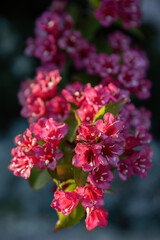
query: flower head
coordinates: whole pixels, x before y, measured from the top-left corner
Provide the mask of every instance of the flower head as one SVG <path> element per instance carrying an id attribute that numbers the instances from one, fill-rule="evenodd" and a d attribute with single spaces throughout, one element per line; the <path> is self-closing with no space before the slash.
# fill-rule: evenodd
<path id="1" fill-rule="evenodd" d="M 55 197 L 51 204 L 51 207 L 55 209 L 57 210 L 55 211 L 61 212 L 62 215 L 67 216 L 68 216 L 77 205 L 79 201 L 77 197 L 77 195 L 75 191 L 66 192 L 62 191 L 57 191 L 56 193 L 55 191 L 54 197 Z"/>
<path id="2" fill-rule="evenodd" d="M 87 215 L 86 220 L 85 218 L 86 226 L 87 230 L 91 230 L 97 226 L 105 227 L 108 223 L 107 219 L 109 216 L 109 214 L 105 209 L 93 207 L 92 208 L 88 208 L 86 209 Z"/>

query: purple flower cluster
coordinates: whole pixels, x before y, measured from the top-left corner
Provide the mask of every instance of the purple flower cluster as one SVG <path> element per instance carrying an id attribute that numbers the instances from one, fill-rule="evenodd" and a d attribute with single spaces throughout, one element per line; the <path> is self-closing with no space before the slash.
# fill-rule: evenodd
<path id="1" fill-rule="evenodd" d="M 139 6 L 139 0 L 101 0 L 100 7 L 94 12 L 95 16 L 100 22 L 103 26 L 108 27 L 112 24 L 118 20 L 121 20 L 124 27 L 126 29 L 132 28 L 139 27 L 141 23 L 140 20 L 141 14 Z"/>

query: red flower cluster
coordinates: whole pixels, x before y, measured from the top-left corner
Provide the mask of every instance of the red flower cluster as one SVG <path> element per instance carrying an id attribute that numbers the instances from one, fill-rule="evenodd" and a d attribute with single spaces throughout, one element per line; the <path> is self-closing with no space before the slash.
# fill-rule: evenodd
<path id="1" fill-rule="evenodd" d="M 112 53 L 99 53 L 95 46 L 82 36 L 80 31 L 73 30 L 74 20 L 66 11 L 66 2 L 55 0 L 49 9 L 37 19 L 35 29 L 35 38 L 29 38 L 27 42 L 26 54 L 39 58 L 42 65 L 37 69 L 37 74 L 34 80 L 23 81 L 18 97 L 22 107 L 21 115 L 27 118 L 30 124 L 29 128 L 22 134 L 15 138 L 16 148 L 12 149 L 12 159 L 9 168 L 15 175 L 28 179 L 31 173 L 31 169 L 36 166 L 42 170 L 47 168 L 52 177 L 51 171 L 56 170 L 56 181 L 57 187 L 51 207 L 66 217 L 78 208 L 79 204 L 86 210 L 86 226 L 89 231 L 99 225 L 103 227 L 107 225 L 109 213 L 101 207 L 104 205 L 104 192 L 109 188 L 114 177 L 115 170 L 123 181 L 135 174 L 145 178 L 152 165 L 151 159 L 152 155 L 149 145 L 152 138 L 148 131 L 150 127 L 150 112 L 143 108 L 137 109 L 130 101 L 130 93 L 141 99 L 149 98 L 151 83 L 145 78 L 149 63 L 145 53 L 136 46 L 132 45 L 131 38 L 118 31 L 108 35 L 108 40 Z M 107 27 L 120 18 L 125 29 L 139 26 L 140 11 L 137 0 L 102 0 L 99 7 L 94 14 L 103 26 Z M 90 83 L 84 84 L 78 81 L 70 82 L 62 89 L 58 85 L 62 80 L 60 73 L 65 73 L 64 68 L 66 61 L 66 56 L 71 58 L 75 68 L 85 70 L 87 74 L 94 75 L 100 80 L 97 84 L 94 80 Z M 79 184 L 76 179 L 75 173 L 78 168 L 86 178 Z M 66 166 L 71 170 L 69 177 L 65 173 Z M 62 169 L 60 174 L 57 167 L 58 160 Z M 66 186 L 70 187 L 68 191 Z"/>
<path id="2" fill-rule="evenodd" d="M 35 81 L 26 81 L 22 83 L 22 87 L 19 93 L 19 100 L 23 107 L 21 111 L 21 115 L 28 118 L 29 122 L 36 122 L 39 118 L 44 117 L 48 118 L 52 117 L 57 121 L 64 121 L 69 115 L 70 107 L 67 103 L 64 97 L 58 93 L 57 86 L 57 85 L 61 80 L 62 79 L 59 74 L 59 70 L 53 70 L 55 71 L 47 72 L 41 72 L 43 71 L 38 72 L 37 77 L 36 75 Z"/>
<path id="3" fill-rule="evenodd" d="M 102 190 L 97 188 L 92 185 L 87 185 L 84 187 L 77 188 L 75 191 L 66 192 L 62 191 L 57 191 L 54 195 L 54 199 L 51 204 L 51 208 L 52 207 L 62 214 L 62 215 L 67 216 L 71 213 L 81 200 L 82 205 L 86 210 L 87 216 L 85 222 L 86 222 L 86 226 L 88 230 L 92 230 L 94 228 L 98 225 L 102 227 L 106 226 L 108 222 L 107 219 L 109 215 L 107 211 L 101 208 L 102 205 L 104 205 L 104 194 Z"/>
<path id="4" fill-rule="evenodd" d="M 66 135 L 68 130 L 68 126 L 64 123 L 58 123 L 51 118 L 48 119 L 42 118 L 36 123 L 31 124 L 29 128 L 24 133 L 19 135 L 15 138 L 15 142 L 16 148 L 12 149 L 12 155 L 13 157 L 9 166 L 9 169 L 13 171 L 15 176 L 20 176 L 26 179 L 30 178 L 31 170 L 35 165 L 40 169 L 48 168 L 53 171 L 56 167 L 57 161 L 63 157 L 63 153 L 58 149 L 61 139 Z"/>

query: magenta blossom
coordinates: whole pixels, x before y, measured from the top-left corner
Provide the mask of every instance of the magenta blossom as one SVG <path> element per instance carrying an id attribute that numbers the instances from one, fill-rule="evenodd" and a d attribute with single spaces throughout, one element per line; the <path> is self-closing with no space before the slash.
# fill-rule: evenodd
<path id="1" fill-rule="evenodd" d="M 46 142 L 56 144 L 54 145 L 59 145 L 61 139 L 67 134 L 68 130 L 68 126 L 64 123 L 58 123 L 54 120 L 51 118 L 47 119 L 43 118 L 38 121 L 38 122 L 31 125 L 30 124 L 30 128 L 33 133 L 38 140 L 42 140 Z"/>
<path id="2" fill-rule="evenodd" d="M 34 156 L 30 154 L 26 154 L 18 147 L 13 149 L 12 150 L 12 155 L 13 157 L 11 161 L 11 164 L 8 166 L 9 170 L 13 171 L 13 174 L 16 176 L 22 177 L 26 179 L 30 178 L 31 170 L 35 165 L 36 160 Z"/>
<path id="3" fill-rule="evenodd" d="M 84 90 L 86 86 L 78 82 L 76 82 L 72 84 L 68 84 L 62 91 L 63 96 L 65 97 L 68 102 L 72 102 L 76 104 L 78 106 L 80 106 L 82 103 L 84 99 Z"/>
<path id="4" fill-rule="evenodd" d="M 44 116 L 45 116 L 46 110 L 46 108 L 44 102 L 41 98 L 37 97 L 39 98 L 32 97 L 34 96 L 29 96 L 27 99 L 27 104 L 22 108 L 21 113 L 22 116 L 28 118 L 28 121 L 31 122 L 35 122 L 40 118 Z"/>
<path id="5" fill-rule="evenodd" d="M 70 113 L 70 106 L 67 102 L 64 97 L 60 96 L 56 96 L 58 97 L 55 97 L 51 100 L 46 102 L 46 114 L 48 118 L 52 118 L 51 117 L 56 121 L 61 122 L 67 119 Z"/>
<path id="6" fill-rule="evenodd" d="M 83 141 L 87 144 L 91 144 L 92 142 L 92 144 L 96 143 L 96 142 L 100 136 L 101 134 L 98 130 L 96 126 L 97 125 L 81 124 L 78 129 L 79 136 L 78 134 L 77 139 L 79 141 Z"/>
<path id="7" fill-rule="evenodd" d="M 46 99 L 51 98 L 55 96 L 57 90 L 56 87 L 57 85 L 61 80 L 62 79 L 60 75 L 59 76 L 59 71 L 55 70 L 48 73 L 46 72 L 38 72 L 37 77 L 36 75 L 36 79 L 37 85 L 36 83 L 32 91 L 33 93 L 36 97 L 40 97 L 44 99 Z"/>
<path id="8" fill-rule="evenodd" d="M 57 150 L 56 151 L 56 146 L 52 144 L 48 143 L 47 143 L 42 146 L 38 146 L 34 148 L 34 154 L 37 159 L 37 164 L 38 168 L 42 169 L 47 168 L 53 171 L 55 170 L 57 163 L 57 161 L 63 157 L 63 153 Z"/>
<path id="9" fill-rule="evenodd" d="M 120 59 L 120 56 L 117 54 L 112 54 L 110 55 L 102 54 L 103 53 L 99 54 L 98 59 L 97 68 L 98 68 L 97 70 L 98 74 L 102 77 L 106 77 L 110 75 L 114 75 L 118 73 L 120 67 L 119 63 Z"/>
<path id="10" fill-rule="evenodd" d="M 78 188 L 77 191 L 78 197 L 82 202 L 82 206 L 86 208 L 90 208 L 94 206 L 98 207 L 104 205 L 104 194 L 102 190 L 103 189 L 100 189 L 92 185 L 86 185 L 88 186 Z"/>
<path id="11" fill-rule="evenodd" d="M 82 122 L 82 123 L 87 124 L 92 123 L 95 115 L 97 113 L 97 109 L 94 109 L 96 108 L 92 105 L 94 104 L 90 104 L 86 101 L 84 101 L 81 106 L 77 111 L 78 114 Z"/>
<path id="12" fill-rule="evenodd" d="M 14 140 L 15 145 L 19 146 L 22 150 L 24 152 L 30 152 L 37 144 L 37 140 L 36 138 L 32 136 L 32 132 L 28 129 L 27 128 L 23 134 L 19 134 L 19 135 L 15 137 L 15 142 Z"/>
<path id="13" fill-rule="evenodd" d="M 107 164 L 114 166 L 112 167 L 117 167 L 118 165 L 120 155 L 124 152 L 123 146 L 123 142 L 117 142 L 116 139 L 109 137 L 108 138 L 104 138 L 106 139 L 102 142 L 102 147 L 101 154 L 104 164 L 105 165 L 109 165 Z"/>
<path id="14" fill-rule="evenodd" d="M 62 215 L 67 216 L 68 216 L 77 205 L 79 201 L 77 197 L 77 195 L 75 191 L 66 192 L 62 191 L 57 191 L 56 193 L 55 191 L 54 197 L 55 197 L 51 204 L 51 207 L 55 209 L 57 210 L 55 211 L 61 212 Z"/>
<path id="15" fill-rule="evenodd" d="M 86 226 L 87 230 L 91 230 L 97 226 L 105 227 L 108 223 L 107 219 L 109 216 L 109 214 L 105 209 L 93 207 L 92 208 L 88 208 L 86 209 L 87 215 L 86 220 L 85 218 Z"/>
<path id="16" fill-rule="evenodd" d="M 93 185 L 99 188 L 104 189 L 108 189 L 110 186 L 110 184 L 114 177 L 112 171 L 111 173 L 109 165 L 105 166 L 100 165 L 99 167 L 94 169 L 93 171 L 89 173 L 88 179 L 92 185 Z"/>
<path id="17" fill-rule="evenodd" d="M 102 138 L 104 138 L 104 139 L 108 137 L 118 137 L 120 132 L 124 127 L 123 122 L 116 119 L 113 114 L 109 113 L 106 113 L 104 116 L 104 122 L 105 120 L 104 124 L 102 120 L 98 120 L 96 123 L 98 129 L 102 134 Z"/>
<path id="18" fill-rule="evenodd" d="M 99 110 L 102 107 L 106 105 L 109 101 L 110 95 L 109 95 L 107 87 L 103 87 L 102 85 L 97 85 L 96 87 L 92 88 L 92 87 L 88 85 L 89 86 L 85 89 L 84 94 L 85 97 L 88 103 L 94 106 L 94 108 Z"/>
<path id="19" fill-rule="evenodd" d="M 116 52 L 125 51 L 129 49 L 130 49 L 131 42 L 131 38 L 128 36 L 117 30 L 118 31 L 116 31 L 113 33 L 109 35 L 108 40 L 111 46 Z"/>
<path id="20" fill-rule="evenodd" d="M 131 158 L 132 165 L 134 173 L 143 178 L 147 177 L 147 173 L 150 168 L 152 167 L 152 160 L 151 160 L 153 153 L 149 148 L 149 146 L 145 146 L 141 151 L 137 151 L 134 153 L 133 154 Z"/>
<path id="21" fill-rule="evenodd" d="M 102 163 L 103 165 L 103 162 L 100 155 L 101 151 L 101 144 L 91 145 L 85 145 L 81 143 L 78 143 L 76 146 L 75 150 L 76 154 L 73 158 L 72 160 L 72 164 L 76 167 L 82 167 L 83 171 L 90 171 L 97 167 Z"/>
<path id="22" fill-rule="evenodd" d="M 95 16 L 100 22 L 103 26 L 108 27 L 114 22 L 118 19 L 118 2 L 115 0 L 102 0 L 100 4 L 100 7 L 96 10 L 94 14 Z"/>

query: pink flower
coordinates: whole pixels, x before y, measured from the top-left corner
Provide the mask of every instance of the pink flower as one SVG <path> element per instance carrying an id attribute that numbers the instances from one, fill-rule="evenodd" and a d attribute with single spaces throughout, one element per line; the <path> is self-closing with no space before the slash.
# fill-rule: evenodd
<path id="1" fill-rule="evenodd" d="M 128 68 L 130 67 L 123 65 L 125 66 L 122 66 L 120 73 L 118 76 L 118 79 L 120 83 L 121 83 L 123 87 L 131 90 L 133 88 L 137 88 L 139 84 L 140 76 L 139 72 L 131 68 Z"/>
<path id="2" fill-rule="evenodd" d="M 139 0 L 122 0 L 117 2 L 119 6 L 118 5 L 119 11 L 119 18 L 122 19 L 124 28 L 127 29 L 138 27 L 139 27 L 141 23 L 140 19 L 141 15 L 140 9 L 138 3 L 139 5 Z"/>
<path id="3" fill-rule="evenodd" d="M 125 159 L 122 159 L 119 163 L 119 165 L 117 169 L 118 173 L 120 178 L 125 181 L 126 180 L 134 174 L 133 169 L 131 165 L 131 161 L 129 157 Z"/>
<path id="4" fill-rule="evenodd" d="M 30 129 L 33 133 L 35 137 L 39 140 L 42 140 L 48 143 L 52 143 L 56 145 L 56 146 L 59 145 L 61 139 L 66 135 L 68 131 L 68 127 L 67 124 L 63 123 L 58 123 L 54 120 L 51 118 L 48 119 L 42 118 L 36 123 L 32 123 L 34 124 L 30 125 Z"/>
<path id="5" fill-rule="evenodd" d="M 152 166 L 152 160 L 151 160 L 153 153 L 149 148 L 149 146 L 145 145 L 143 149 L 140 151 L 135 151 L 135 153 L 133 153 L 131 160 L 132 161 L 132 165 L 134 173 L 143 178 L 147 177 L 147 173 L 148 171 Z"/>
<path id="6" fill-rule="evenodd" d="M 148 68 L 149 64 L 148 59 L 145 53 L 143 52 L 139 49 L 135 50 L 137 49 L 131 49 L 127 51 L 126 50 L 123 54 L 123 57 L 124 65 L 128 67 L 129 69 L 138 71 L 140 77 L 143 78 L 146 76 L 146 72 Z"/>
<path id="7" fill-rule="evenodd" d="M 55 209 L 56 211 L 61 212 L 62 215 L 67 216 L 71 213 L 74 208 L 78 205 L 79 200 L 78 200 L 76 192 L 72 191 L 68 192 L 61 191 L 57 191 L 56 193 L 55 191 L 54 197 L 55 197 L 51 204 L 51 207 Z"/>
<path id="8" fill-rule="evenodd" d="M 108 166 L 104 166 L 100 165 L 99 167 L 95 169 L 91 172 L 89 174 L 88 179 L 92 185 L 93 185 L 99 188 L 104 189 L 108 189 L 110 187 L 110 183 L 113 179 L 114 177 L 111 171 L 110 172 L 110 167 Z"/>
<path id="9" fill-rule="evenodd" d="M 116 52 L 125 51 L 129 49 L 131 44 L 131 38 L 128 36 L 117 30 L 118 31 L 116 31 L 113 33 L 109 35 L 108 40 L 111 46 Z"/>
<path id="10" fill-rule="evenodd" d="M 135 88 L 132 88 L 132 91 L 138 98 L 144 100 L 142 99 L 147 99 L 149 98 L 151 94 L 150 92 L 152 85 L 152 84 L 150 80 L 141 79 L 139 83 L 139 86 Z"/>
<path id="11" fill-rule="evenodd" d="M 61 36 L 65 31 L 70 30 L 71 30 L 74 24 L 74 20 L 72 16 L 66 12 L 64 12 L 60 15 L 59 16 L 59 31 L 61 32 Z"/>
<path id="12" fill-rule="evenodd" d="M 22 108 L 21 113 L 22 116 L 28 118 L 29 123 L 30 122 L 34 122 L 37 121 L 37 120 L 45 115 L 46 110 L 44 102 L 41 98 L 37 97 L 39 98 L 32 97 L 34 96 L 29 96 L 27 99 L 27 104 Z"/>
<path id="13" fill-rule="evenodd" d="M 45 11 L 36 21 L 35 32 L 36 36 L 44 37 L 47 36 L 47 33 L 53 34 L 53 36 L 57 37 L 59 35 L 58 22 L 59 18 L 58 20 L 58 15 L 54 13 L 47 11 Z"/>
<path id="14" fill-rule="evenodd" d="M 13 157 L 11 161 L 11 164 L 8 166 L 9 170 L 13 171 L 13 174 L 16 176 L 22 177 L 26 179 L 30 178 L 31 170 L 35 165 L 36 160 L 34 156 L 30 154 L 26 154 L 18 147 L 13 149 L 12 150 L 12 155 Z"/>
<path id="15" fill-rule="evenodd" d="M 102 107 L 106 105 L 109 101 L 110 96 L 108 92 L 108 89 L 107 88 L 102 86 L 103 85 L 97 85 L 97 86 L 93 88 L 89 85 L 88 86 L 84 91 L 84 95 L 86 99 L 86 100 L 89 104 L 93 105 L 95 109 L 99 110 Z"/>
<path id="16" fill-rule="evenodd" d="M 114 166 L 112 167 L 117 167 L 119 162 L 119 157 L 124 151 L 123 146 L 123 142 L 116 142 L 116 139 L 109 137 L 105 139 L 102 143 L 101 158 L 102 158 L 104 163 L 102 164 L 107 165 L 109 165 L 107 164 Z"/>
<path id="17" fill-rule="evenodd" d="M 104 138 L 104 139 L 108 137 L 118 137 L 120 132 L 123 129 L 124 125 L 123 127 L 123 122 L 116 119 L 113 114 L 109 113 L 106 113 L 104 116 L 104 122 L 105 120 L 104 124 L 102 120 L 98 120 L 96 123 L 96 125 L 98 129 L 102 134 L 102 138 Z"/>
<path id="18" fill-rule="evenodd" d="M 140 121 L 139 125 L 141 125 L 147 129 L 149 129 L 151 126 L 151 111 L 147 110 L 145 107 L 141 107 L 139 110 L 137 109 L 139 111 L 140 115 L 139 121 Z"/>
<path id="19" fill-rule="evenodd" d="M 79 40 L 80 38 L 81 40 L 81 33 L 78 31 L 74 31 L 68 30 L 66 31 L 65 31 L 62 37 L 58 40 L 58 44 L 61 50 L 62 49 L 66 51 L 66 52 L 70 54 L 74 54 L 75 53 L 78 46 Z"/>
<path id="20" fill-rule="evenodd" d="M 124 100 L 129 101 L 130 99 L 130 92 L 127 90 L 122 89 L 117 86 L 110 81 L 110 82 L 107 87 L 108 87 L 109 91 L 111 95 L 110 97 L 114 102 Z"/>
<path id="21" fill-rule="evenodd" d="M 90 55 L 91 55 L 96 52 L 95 47 L 95 46 L 91 44 L 85 39 L 84 40 L 83 38 L 78 40 L 79 42 L 78 46 L 77 44 L 76 52 L 71 56 L 73 60 L 74 64 L 77 69 L 81 69 L 81 68 L 85 67 L 85 64 Z"/>
<path id="22" fill-rule="evenodd" d="M 95 53 L 90 54 L 89 56 L 85 61 L 85 65 L 88 73 L 92 75 L 97 75 L 98 73 L 99 68 L 97 67 L 99 67 L 98 62 L 99 55 Z"/>
<path id="23" fill-rule="evenodd" d="M 56 96 L 58 97 L 55 97 L 51 100 L 46 102 L 46 113 L 47 117 L 51 118 L 51 117 L 56 121 L 62 122 L 63 121 L 67 119 L 70 113 L 70 106 L 65 99 L 61 96 Z"/>
<path id="24" fill-rule="evenodd" d="M 100 155 L 101 150 L 101 146 L 100 144 L 92 145 L 85 145 L 81 143 L 78 143 L 76 146 L 75 150 L 76 154 L 73 158 L 72 160 L 72 164 L 76 167 L 82 167 L 83 171 L 90 171 L 94 169 L 94 168 L 99 166 L 102 161 Z"/>
<path id="25" fill-rule="evenodd" d="M 91 230 L 97 226 L 105 227 L 108 223 L 107 218 L 109 217 L 109 213 L 105 210 L 101 208 L 91 207 L 93 208 L 88 208 L 86 209 L 87 215 L 86 220 L 85 218 L 86 226 L 87 230 Z"/>
<path id="26" fill-rule="evenodd" d="M 97 112 L 98 111 L 94 108 L 93 104 L 90 104 L 86 101 L 84 101 L 81 106 L 77 111 L 78 114 L 82 122 L 83 123 L 85 124 L 92 123 L 95 115 Z"/>
<path id="27" fill-rule="evenodd" d="M 133 28 L 140 26 L 140 21 L 141 13 L 138 5 L 139 1 L 140 0 L 123 0 L 119 1 L 115 0 L 102 0 L 100 6 L 95 12 L 95 16 L 100 22 L 103 26 L 108 27 L 119 18 L 122 20 L 124 28 L 126 29 Z"/>
<path id="28" fill-rule="evenodd" d="M 102 0 L 100 4 L 100 7 L 96 10 L 94 14 L 95 16 L 100 22 L 103 26 L 108 27 L 114 22 L 117 20 L 118 16 L 118 4 L 116 0 Z"/>
<path id="29" fill-rule="evenodd" d="M 19 135 L 15 137 L 15 145 L 19 146 L 23 152 L 30 152 L 37 144 L 37 140 L 36 138 L 32 136 L 32 132 L 28 129 L 26 129 L 26 130 L 23 134 L 19 134 Z"/>
<path id="30" fill-rule="evenodd" d="M 57 91 L 56 87 L 57 85 L 61 80 L 62 79 L 60 75 L 58 70 L 53 70 L 55 71 L 47 72 L 38 72 L 36 79 L 36 83 L 32 91 L 33 93 L 36 97 L 40 97 L 44 99 L 46 99 L 54 97 Z"/>
<path id="31" fill-rule="evenodd" d="M 121 110 L 119 114 L 119 118 L 123 120 L 124 122 L 125 128 L 133 127 L 142 126 L 146 129 L 148 130 L 150 128 L 151 124 L 151 119 L 150 121 L 151 116 L 151 112 L 143 107 L 142 107 L 139 109 L 138 109 L 132 104 L 126 104 Z"/>
<path id="32" fill-rule="evenodd" d="M 68 102 L 72 102 L 76 104 L 78 106 L 80 106 L 84 99 L 84 90 L 86 86 L 82 84 L 79 82 L 74 82 L 73 84 L 69 84 L 65 87 L 66 88 L 62 90 L 62 93 Z"/>
<path id="33" fill-rule="evenodd" d="M 120 56 L 118 54 L 114 54 L 108 55 L 101 53 L 100 55 L 99 53 L 97 65 L 97 70 L 98 74 L 102 77 L 106 77 L 110 75 L 114 75 L 118 73 L 120 67 L 119 63 L 120 59 Z"/>
<path id="34" fill-rule="evenodd" d="M 92 185 L 86 185 L 88 186 L 78 188 L 77 190 L 78 198 L 82 201 L 82 205 L 84 208 L 88 208 L 88 207 L 90 208 L 94 206 L 98 207 L 104 205 L 104 194 L 102 190 L 103 189 L 100 189 Z"/>
<path id="35" fill-rule="evenodd" d="M 57 163 L 57 161 L 63 157 L 63 153 L 57 150 L 56 151 L 56 146 L 52 144 L 48 143 L 47 143 L 42 146 L 38 146 L 34 148 L 34 152 L 35 156 L 37 159 L 37 166 L 41 169 L 47 168 L 53 171 L 55 170 Z"/>
<path id="36" fill-rule="evenodd" d="M 19 103 L 23 106 L 25 106 L 27 103 L 27 99 L 32 93 L 32 88 L 33 90 L 35 83 L 33 79 L 33 81 L 29 80 L 26 80 L 22 82 L 20 86 L 20 89 L 18 93 L 18 97 Z"/>
<path id="37" fill-rule="evenodd" d="M 77 139 L 79 141 L 83 141 L 87 144 L 92 144 L 96 143 L 96 142 L 101 134 L 100 133 L 97 128 L 96 125 L 82 124 L 81 124 L 78 129 L 79 136 L 78 134 Z"/>
<path id="38" fill-rule="evenodd" d="M 147 177 L 147 173 L 148 171 L 152 166 L 152 160 L 151 160 L 153 153 L 150 149 L 148 145 L 144 145 L 144 147 L 139 151 L 130 151 L 130 155 L 127 156 L 126 159 L 121 160 L 119 164 L 118 170 L 119 176 L 123 179 L 121 180 L 126 180 L 126 179 L 134 174 L 136 174 L 141 177 L 143 178 Z"/>
<path id="39" fill-rule="evenodd" d="M 55 39 L 52 35 L 48 35 L 48 36 L 44 38 L 43 36 L 43 38 L 38 36 L 35 41 L 35 48 L 33 54 L 36 58 L 38 58 L 44 63 L 51 61 L 53 61 L 55 56 L 56 56 L 58 50 L 57 47 Z"/>
<path id="40" fill-rule="evenodd" d="M 126 141 L 125 146 L 128 148 L 132 148 L 142 145 L 146 144 L 151 142 L 152 138 L 151 134 L 148 133 L 144 126 L 140 126 L 140 125 L 136 127 L 134 136 L 132 135 L 126 138 Z"/>

